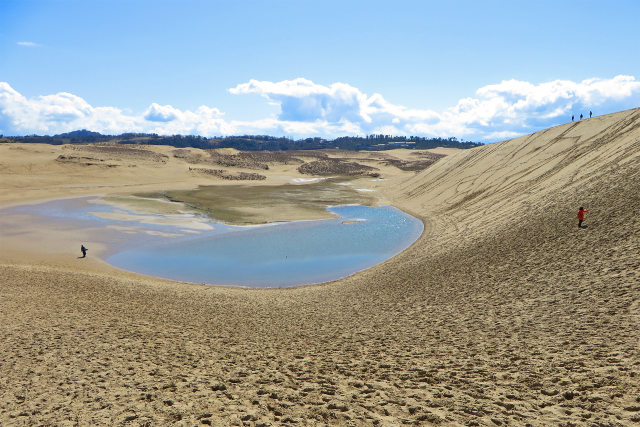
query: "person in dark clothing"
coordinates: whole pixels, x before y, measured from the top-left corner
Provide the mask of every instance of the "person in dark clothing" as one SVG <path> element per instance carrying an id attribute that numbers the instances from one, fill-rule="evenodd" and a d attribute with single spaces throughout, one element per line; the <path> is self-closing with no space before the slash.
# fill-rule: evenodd
<path id="1" fill-rule="evenodd" d="M 572 115 L 571 117 L 572 123 L 574 120 L 574 115 Z"/>
<path id="2" fill-rule="evenodd" d="M 583 118 L 583 114 L 580 114 L 580 120 L 584 119 Z"/>
<path id="3" fill-rule="evenodd" d="M 592 111 L 590 111 L 589 113 L 590 119 L 592 116 Z"/>
<path id="4" fill-rule="evenodd" d="M 585 216 L 584 218 L 585 213 L 589 212 L 590 211 L 581 206 L 579 209 L 577 217 L 578 221 L 578 228 L 586 228 L 586 226 L 582 227 L 582 221 L 583 223 Z"/>
<path id="5" fill-rule="evenodd" d="M 81 251 L 83 255 L 82 258 L 86 257 L 86 253 L 88 249 L 82 245 L 81 246 Z"/>

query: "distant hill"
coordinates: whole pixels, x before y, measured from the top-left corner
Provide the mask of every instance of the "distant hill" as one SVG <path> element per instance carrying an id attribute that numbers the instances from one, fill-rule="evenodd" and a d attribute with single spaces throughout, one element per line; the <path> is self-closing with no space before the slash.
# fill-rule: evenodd
<path id="1" fill-rule="evenodd" d="M 83 130 L 78 130 L 60 134 L 54 135 L 54 138 L 83 138 L 102 137 L 103 135 L 97 132 L 90 131 L 85 129 L 81 129 Z"/>
<path id="2" fill-rule="evenodd" d="M 316 137 L 296 140 L 285 137 L 277 137 L 265 135 L 251 135 L 216 137 L 209 138 L 200 136 L 188 135 L 179 135 L 163 136 L 155 134 L 133 133 L 126 133 L 118 135 L 105 135 L 84 129 L 50 136 L 30 135 L 26 136 L 4 137 L 4 141 L 30 143 L 44 143 L 56 145 L 67 144 L 81 144 L 107 142 L 123 144 L 156 145 L 166 145 L 180 148 L 191 147 L 204 149 L 227 148 L 233 148 L 249 151 L 271 151 L 328 149 L 359 150 L 387 150 L 395 148 L 404 148 L 425 149 L 439 147 L 464 148 L 472 148 L 483 144 L 475 142 L 459 140 L 455 137 L 447 138 L 429 138 L 414 136 L 370 135 L 363 137 L 344 136 L 331 140 Z"/>

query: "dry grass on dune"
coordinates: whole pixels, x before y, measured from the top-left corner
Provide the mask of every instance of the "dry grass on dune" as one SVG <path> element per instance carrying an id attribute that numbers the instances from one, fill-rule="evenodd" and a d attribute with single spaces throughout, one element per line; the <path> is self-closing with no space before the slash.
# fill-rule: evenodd
<path id="1" fill-rule="evenodd" d="M 302 174 L 321 176 L 334 176 L 336 175 L 349 176 L 363 175 L 368 176 L 379 176 L 376 172 L 377 168 L 356 162 L 350 162 L 339 159 L 328 158 L 312 161 L 299 166 L 297 170 Z"/>
<path id="2" fill-rule="evenodd" d="M 398 187 L 387 189 L 398 206 L 425 219 L 426 232 L 413 247 L 383 264 L 337 282 L 319 286 L 277 290 L 248 290 L 185 285 L 118 273 L 85 273 L 57 267 L 5 265 L 0 268 L 0 421 L 5 424 L 204 425 L 389 425 L 410 424 L 509 425 L 630 425 L 640 422 L 640 249 L 638 205 L 640 190 L 640 110 L 632 110 L 553 128 L 527 137 L 450 155 Z M 590 227 L 579 231 L 575 218 L 580 203 L 591 209 L 586 222 Z"/>
<path id="3" fill-rule="evenodd" d="M 221 178 L 225 180 L 238 181 L 255 181 L 266 180 L 267 176 L 255 173 L 240 172 L 236 174 L 230 173 L 229 171 L 222 169 L 198 168 L 191 168 L 190 166 L 189 171 L 194 173 L 198 173 L 215 176 Z"/>

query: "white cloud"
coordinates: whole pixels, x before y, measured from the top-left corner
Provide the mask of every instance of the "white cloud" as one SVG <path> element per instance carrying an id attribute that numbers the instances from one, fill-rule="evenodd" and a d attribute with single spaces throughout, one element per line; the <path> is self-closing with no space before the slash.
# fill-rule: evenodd
<path id="1" fill-rule="evenodd" d="M 377 126 L 379 121 L 391 121 L 395 119 L 402 121 L 413 121 L 417 120 L 432 121 L 438 116 L 435 112 L 428 110 L 414 110 L 401 106 L 394 105 L 388 102 L 379 93 L 368 96 L 356 88 L 344 83 L 334 83 L 329 86 L 320 85 L 303 78 L 274 82 L 252 80 L 229 90 L 233 94 L 259 94 L 273 103 L 280 105 L 281 109 L 279 119 L 289 121 L 326 121 L 330 123 L 348 122 L 360 123 L 366 128 L 373 128 Z"/>
<path id="2" fill-rule="evenodd" d="M 354 86 L 339 82 L 326 86 L 301 78 L 276 82 L 252 80 L 230 89 L 231 94 L 257 94 L 281 108 L 278 117 L 252 121 L 228 120 L 218 108 L 202 106 L 194 110 L 181 110 L 172 106 L 153 103 L 141 114 L 126 113 L 115 107 L 94 107 L 78 96 L 66 92 L 27 99 L 5 82 L 0 82 L 0 134 L 53 134 L 84 128 L 108 134 L 127 132 L 149 132 L 161 134 L 197 134 L 205 136 L 240 134 L 260 134 L 287 135 L 291 137 L 361 135 L 374 133 L 455 137 L 481 141 L 493 141 L 517 136 L 568 121 L 571 115 L 588 114 L 589 110 L 602 114 L 640 106 L 640 82 L 632 76 L 619 75 L 610 79 L 590 79 L 579 82 L 559 80 L 537 84 L 512 79 L 479 88 L 474 96 L 461 99 L 453 106 L 441 112 L 425 109 L 413 109 L 390 103 L 380 94 L 367 95 Z"/>
<path id="3" fill-rule="evenodd" d="M 65 92 L 28 99 L 22 95 L 5 82 L 0 82 L 0 134 L 55 134 L 84 128 L 107 134 L 117 134 L 125 132 L 147 132 L 163 134 L 197 134 L 209 136 L 234 133 L 235 129 L 222 119 L 223 113 L 215 108 L 201 106 L 194 111 L 186 110 L 182 111 L 169 105 L 160 105 L 154 102 L 141 114 L 128 114 L 115 107 L 93 107 L 82 98 Z"/>
<path id="4" fill-rule="evenodd" d="M 12 127 L 16 130 L 23 129 L 27 131 L 32 130 L 48 130 L 60 126 L 64 127 L 66 123 L 81 121 L 91 114 L 92 108 L 83 99 L 71 94 L 62 92 L 54 95 L 42 96 L 34 100 L 29 100 L 13 89 L 5 82 L 0 82 L 0 123 L 3 127 L 0 131 L 5 131 L 4 126 Z"/>
<path id="5" fill-rule="evenodd" d="M 343 83 L 335 83 L 330 86 L 323 86 L 303 78 L 275 82 L 251 80 L 247 83 L 241 84 L 229 90 L 233 94 L 243 94 L 256 93 L 281 106 L 280 119 L 286 121 L 304 121 L 309 122 L 319 120 L 326 120 L 330 122 L 338 122 L 342 120 L 358 120 L 361 115 L 361 107 L 365 101 L 364 96 L 358 89 Z"/>
<path id="6" fill-rule="evenodd" d="M 454 136 L 480 140 L 495 140 L 501 137 L 512 137 L 566 121 L 573 111 L 586 113 L 589 109 L 601 107 L 600 112 L 611 112 L 640 105 L 640 83 L 632 76 L 619 75 L 611 79 L 590 79 L 579 82 L 558 80 L 539 84 L 515 80 L 508 80 L 478 89 L 475 97 L 462 98 L 456 105 L 439 113 L 429 109 L 411 109 L 388 102 L 379 93 L 368 96 L 355 87 L 342 83 L 335 83 L 329 86 L 319 85 L 303 78 L 274 82 L 252 80 L 229 90 L 235 94 L 258 94 L 281 106 L 280 120 L 309 121 L 325 121 L 329 123 L 349 122 L 355 133 L 392 133 L 409 135 Z"/>
<path id="7" fill-rule="evenodd" d="M 143 116 L 145 120 L 157 122 L 167 122 L 172 121 L 177 119 L 180 112 L 176 109 L 169 105 L 162 106 L 156 103 L 152 103 L 150 107 L 146 110 Z"/>
<path id="8" fill-rule="evenodd" d="M 43 45 L 34 42 L 28 41 L 18 41 L 16 44 L 20 46 L 27 47 L 40 47 Z"/>

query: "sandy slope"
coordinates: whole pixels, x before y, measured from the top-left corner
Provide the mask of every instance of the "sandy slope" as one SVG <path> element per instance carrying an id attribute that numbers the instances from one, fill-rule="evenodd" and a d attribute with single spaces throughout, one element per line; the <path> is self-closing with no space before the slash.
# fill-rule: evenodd
<path id="1" fill-rule="evenodd" d="M 450 155 L 418 175 L 404 174 L 375 185 L 398 206 L 425 219 L 426 233 L 411 249 L 376 267 L 331 284 L 283 290 L 247 290 L 186 285 L 119 272 L 91 258 L 84 264 L 58 256 L 37 256 L 25 250 L 26 261 L 18 261 L 10 248 L 3 247 L 0 278 L 0 422 L 6 424 L 254 425 L 309 424 L 349 425 L 448 424 L 473 425 L 629 425 L 640 422 L 640 220 L 636 211 L 640 200 L 640 110 L 636 109 L 557 127 L 533 135 Z M 30 180 L 19 173 L 1 184 L 0 195 L 9 204 L 11 191 Z M 575 216 L 579 205 L 592 209 L 587 217 L 588 229 L 578 230 Z M 160 187 L 160 177 L 149 172 L 144 179 Z M 53 178 L 36 181 L 34 185 L 51 185 Z M 27 197 L 39 190 L 23 190 Z"/>

